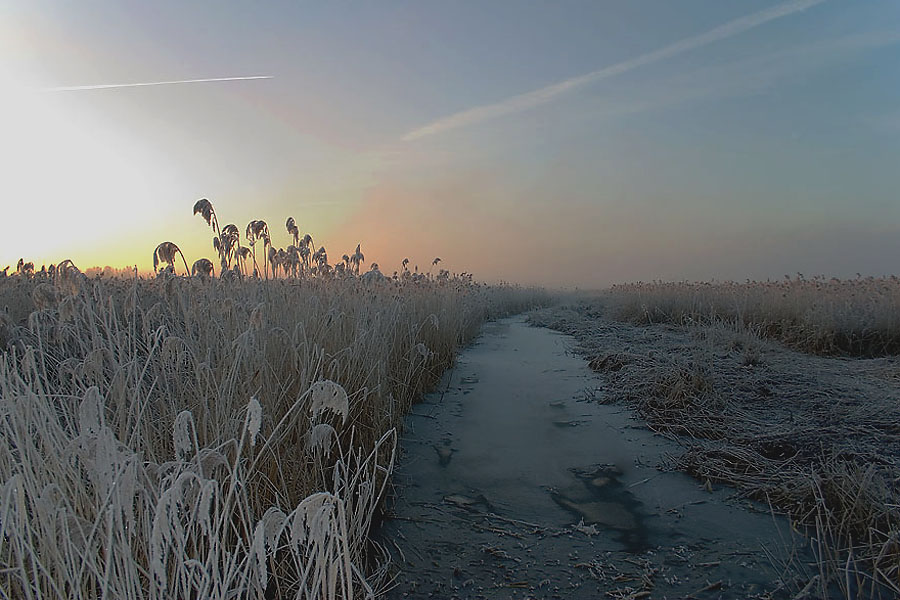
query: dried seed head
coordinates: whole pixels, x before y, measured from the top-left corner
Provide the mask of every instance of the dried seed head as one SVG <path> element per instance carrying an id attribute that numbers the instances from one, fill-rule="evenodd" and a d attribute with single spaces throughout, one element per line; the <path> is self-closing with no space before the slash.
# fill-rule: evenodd
<path id="1" fill-rule="evenodd" d="M 265 548 L 270 554 L 275 554 L 279 548 L 279 539 L 287 521 L 287 517 L 284 512 L 277 507 L 273 506 L 268 509 L 264 514 L 261 521 L 263 525 L 265 534 Z"/>
<path id="2" fill-rule="evenodd" d="M 173 430 L 173 442 L 176 458 L 179 460 L 187 461 L 195 453 L 194 440 L 194 426 L 192 414 L 189 410 L 183 410 L 176 417 Z"/>
<path id="3" fill-rule="evenodd" d="M 198 517 L 201 528 L 208 536 L 212 527 L 211 515 L 214 503 L 218 497 L 218 483 L 214 480 L 206 480 L 203 484 L 199 497 L 197 508 Z"/>
<path id="4" fill-rule="evenodd" d="M 202 258 L 194 262 L 191 269 L 191 276 L 202 276 L 209 277 L 213 275 L 214 266 L 210 259 Z"/>
<path id="5" fill-rule="evenodd" d="M 99 390 L 96 386 L 92 386 L 86 392 L 79 407 L 79 425 L 81 435 L 97 435 L 105 424 L 104 413 L 104 404 L 100 394 Z"/>
<path id="6" fill-rule="evenodd" d="M 221 467 L 228 468 L 230 464 L 227 459 L 222 453 L 212 449 L 205 448 L 198 451 L 198 463 L 202 473 L 206 476 L 210 476 L 216 469 Z"/>
<path id="7" fill-rule="evenodd" d="M 193 205 L 193 214 L 195 215 L 199 213 L 204 219 L 208 225 L 212 225 L 212 220 L 214 212 L 211 202 L 205 198 L 201 198 Z"/>
<path id="8" fill-rule="evenodd" d="M 336 439 L 337 435 L 332 426 L 326 423 L 320 423 L 311 428 L 308 433 L 307 442 L 307 449 L 315 454 L 322 453 L 326 458 L 330 456 L 332 446 L 332 442 Z"/>
<path id="9" fill-rule="evenodd" d="M 295 238 L 299 236 L 299 229 L 293 217 L 288 217 L 286 224 L 286 228 L 289 234 L 295 237 Z"/>
<path id="10" fill-rule="evenodd" d="M 327 540 L 329 527 L 336 497 L 327 492 L 318 492 L 309 496 L 302 501 L 289 517 L 291 532 L 291 545 L 296 546 L 304 545 L 308 541 L 321 544 Z"/>
<path id="11" fill-rule="evenodd" d="M 32 293 L 32 298 L 36 309 L 41 310 L 53 308 L 58 304 L 60 295 L 58 289 L 53 285 L 49 283 L 41 283 L 35 287 Z"/>
<path id="12" fill-rule="evenodd" d="M 267 582 L 267 567 L 266 558 L 265 529 L 264 522 L 261 521 L 257 523 L 254 533 L 252 545 L 250 551 L 254 559 L 254 564 L 259 585 L 261 589 L 265 589 Z"/>
<path id="13" fill-rule="evenodd" d="M 310 389 L 310 413 L 313 419 L 316 419 L 323 411 L 328 410 L 341 417 L 343 425 L 346 421 L 349 412 L 349 399 L 347 394 L 343 387 L 333 381 L 327 380 L 323 380 L 313 384 Z"/>
<path id="14" fill-rule="evenodd" d="M 256 439 L 261 427 L 262 415 L 262 409 L 257 397 L 252 397 L 248 403 L 247 430 L 251 437 L 250 441 L 251 446 L 255 445 Z"/>

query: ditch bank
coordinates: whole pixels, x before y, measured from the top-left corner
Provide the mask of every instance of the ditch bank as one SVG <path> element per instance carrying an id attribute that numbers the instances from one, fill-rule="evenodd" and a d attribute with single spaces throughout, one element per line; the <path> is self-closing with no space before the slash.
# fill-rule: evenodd
<path id="1" fill-rule="evenodd" d="M 850 356 L 821 356 L 793 350 L 750 329 L 719 321 L 703 324 L 688 319 L 682 324 L 633 324 L 613 319 L 618 312 L 615 298 L 598 298 L 530 313 L 530 322 L 573 335 L 578 341 L 577 350 L 602 377 L 606 390 L 602 400 L 629 407 L 654 430 L 672 436 L 683 446 L 674 466 L 702 481 L 730 485 L 744 495 L 770 502 L 779 511 L 789 515 L 807 534 L 816 559 L 815 569 L 798 571 L 804 598 L 900 598 L 900 396 L 900 357 L 861 358 Z"/>
<path id="2" fill-rule="evenodd" d="M 475 344 L 462 352 L 437 389 L 407 415 L 391 497 L 375 539 L 389 551 L 397 570 L 393 588 L 385 597 L 498 598 L 641 598 L 792 597 L 794 572 L 809 565 L 805 541 L 793 532 L 787 520 L 773 516 L 768 506 L 736 496 L 733 489 L 702 483 L 670 468 L 681 448 L 672 440 L 653 433 L 625 407 L 603 404 L 603 380 L 571 352 L 575 339 L 548 329 L 529 326 L 521 315 L 487 324 Z"/>

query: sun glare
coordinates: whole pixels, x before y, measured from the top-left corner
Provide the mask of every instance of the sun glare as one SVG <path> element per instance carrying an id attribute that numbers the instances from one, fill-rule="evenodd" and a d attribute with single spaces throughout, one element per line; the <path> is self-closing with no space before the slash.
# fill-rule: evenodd
<path id="1" fill-rule="evenodd" d="M 148 174 L 155 173 L 156 182 L 163 171 L 138 145 L 121 135 L 115 134 L 89 111 L 79 111 L 60 102 L 64 93 L 49 93 L 33 90 L 16 84 L 14 78 L 4 77 L 0 85 L 0 164 L 4 175 L 0 180 L 0 195 L 3 199 L 3 220 L 13 225 L 6 228 L 1 261 L 5 265 L 23 256 L 38 263 L 59 261 L 74 250 L 90 246 L 92 235 L 108 239 L 120 232 L 153 207 L 153 186 L 148 180 Z"/>

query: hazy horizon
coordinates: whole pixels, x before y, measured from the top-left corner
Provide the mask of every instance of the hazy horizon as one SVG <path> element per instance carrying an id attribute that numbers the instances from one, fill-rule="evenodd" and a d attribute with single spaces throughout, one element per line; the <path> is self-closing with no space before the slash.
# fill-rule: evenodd
<path id="1" fill-rule="evenodd" d="M 157 243 L 175 241 L 190 261 L 214 257 L 209 227 L 190 211 L 197 198 L 210 198 L 222 224 L 234 222 L 242 232 L 251 219 L 267 220 L 276 247 L 291 243 L 283 224 L 289 215 L 335 260 L 361 243 L 365 257 L 390 275 L 405 257 L 426 272 L 436 256 L 443 267 L 485 280 L 587 288 L 634 280 L 773 279 L 796 273 L 842 277 L 896 273 L 900 252 L 900 4 L 886 0 L 858 3 L 818 0 L 724 3 L 712 1 L 573 1 L 557 3 L 395 2 L 348 5 L 139 2 L 40 3 L 15 0 L 5 3 L 0 22 L 0 193 L 6 227 L 0 242 L 0 269 L 22 258 L 38 266 L 70 258 L 80 267 L 137 265 L 147 272 Z"/>

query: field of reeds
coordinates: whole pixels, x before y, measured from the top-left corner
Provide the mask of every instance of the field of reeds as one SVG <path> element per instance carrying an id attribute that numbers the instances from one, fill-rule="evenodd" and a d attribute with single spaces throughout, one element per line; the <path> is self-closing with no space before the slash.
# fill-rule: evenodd
<path id="1" fill-rule="evenodd" d="M 632 323 L 645 324 L 653 323 L 698 324 L 729 323 L 748 330 L 761 337 L 775 339 L 797 350 L 826 355 L 879 356 L 900 354 L 900 279 L 895 276 L 879 278 L 872 277 L 843 280 L 818 277 L 807 279 L 800 275 L 775 282 L 675 283 L 640 283 L 613 286 L 605 296 L 612 316 Z"/>
<path id="2" fill-rule="evenodd" d="M 177 246 L 167 241 L 153 251 L 154 267 L 164 266 L 157 277 L 87 277 L 69 262 L 39 271 L 21 261 L 15 274 L 0 278 L 0 456 L 0 597 L 21 599 L 258 598 L 372 598 L 384 582 L 386 555 L 369 541 L 369 531 L 392 470 L 397 429 L 405 412 L 438 378 L 487 319 L 547 301 L 543 291 L 474 283 L 469 275 L 401 273 L 389 279 L 373 268 L 360 276 L 361 250 L 331 266 L 323 248 L 313 253 L 290 218 L 286 226 L 294 244 L 275 251 L 264 222 L 250 223 L 244 245 L 234 225 L 219 228 L 210 204 L 194 206 L 214 230 L 219 267 L 217 277 L 211 260 L 200 259 L 191 270 Z M 176 275 L 180 263 L 192 276 Z"/>

